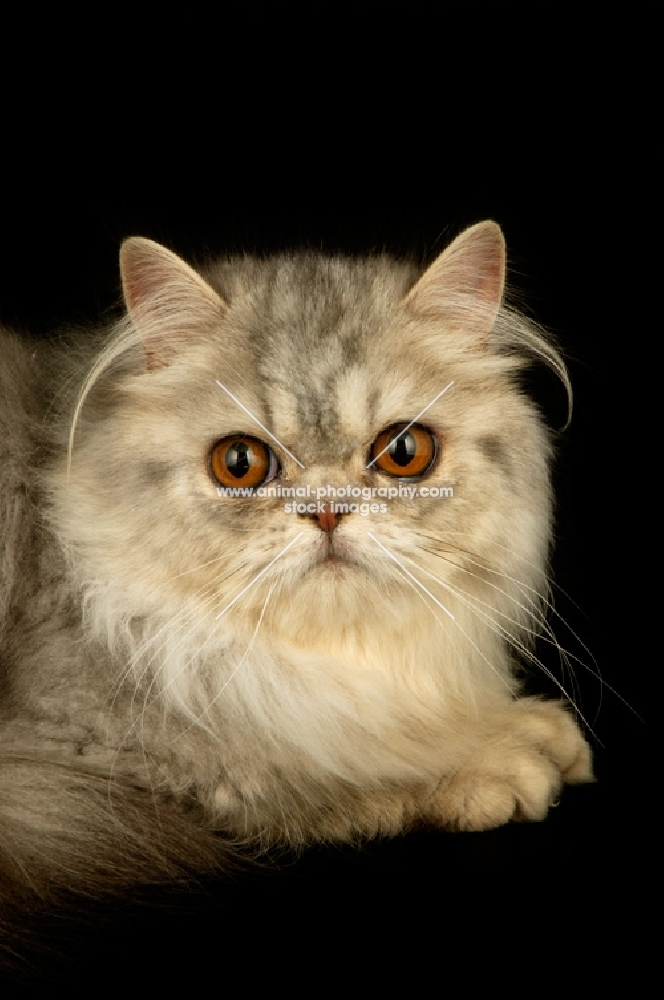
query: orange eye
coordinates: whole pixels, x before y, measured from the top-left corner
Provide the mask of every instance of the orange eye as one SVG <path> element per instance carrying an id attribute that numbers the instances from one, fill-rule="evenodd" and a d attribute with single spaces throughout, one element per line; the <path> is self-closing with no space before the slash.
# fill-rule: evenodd
<path id="1" fill-rule="evenodd" d="M 372 464 L 379 470 L 389 475 L 404 478 L 413 478 L 423 476 L 431 467 L 436 457 L 437 449 L 436 439 L 430 431 L 420 425 L 397 424 L 383 431 L 376 439 L 371 450 L 371 458 L 376 460 Z"/>
<path id="2" fill-rule="evenodd" d="M 278 460 L 269 447 L 259 440 L 249 436 L 237 435 L 224 438 L 213 447 L 210 457 L 212 473 L 221 485 L 229 487 L 250 487 L 259 486 L 273 479 L 278 470 Z"/>

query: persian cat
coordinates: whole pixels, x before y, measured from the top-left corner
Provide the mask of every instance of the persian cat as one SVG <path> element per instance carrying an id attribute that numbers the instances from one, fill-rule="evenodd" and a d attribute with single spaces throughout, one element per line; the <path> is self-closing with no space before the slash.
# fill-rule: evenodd
<path id="1" fill-rule="evenodd" d="M 0 564 L 0 895 L 12 905 L 55 899 L 61 891 L 95 895 L 217 868 L 229 844 L 296 845 L 394 835 L 422 823 L 454 830 L 483 830 L 515 820 L 542 820 L 565 783 L 591 780 L 590 750 L 568 703 L 521 696 L 519 675 L 546 623 L 547 565 L 551 535 L 550 436 L 537 409 L 520 388 L 519 375 L 535 356 L 569 383 L 557 351 L 533 324 L 503 304 L 505 251 L 500 227 L 487 221 L 463 232 L 426 270 L 383 256 L 353 259 L 309 253 L 218 261 L 198 271 L 150 239 L 129 238 L 120 249 L 126 316 L 115 328 L 40 344 L 3 332 L 0 378 Z"/>

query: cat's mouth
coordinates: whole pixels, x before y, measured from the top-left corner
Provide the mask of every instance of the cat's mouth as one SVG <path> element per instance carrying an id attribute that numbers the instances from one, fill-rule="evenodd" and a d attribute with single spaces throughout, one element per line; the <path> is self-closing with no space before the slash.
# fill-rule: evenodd
<path id="1" fill-rule="evenodd" d="M 358 561 L 354 556 L 351 549 L 340 539 L 335 539 L 329 538 L 325 544 L 318 549 L 314 555 L 311 568 L 340 568 L 354 566 L 358 565 Z"/>
<path id="2" fill-rule="evenodd" d="M 349 559 L 330 550 L 324 554 L 320 561 L 322 564 L 339 563 L 347 563 Z"/>

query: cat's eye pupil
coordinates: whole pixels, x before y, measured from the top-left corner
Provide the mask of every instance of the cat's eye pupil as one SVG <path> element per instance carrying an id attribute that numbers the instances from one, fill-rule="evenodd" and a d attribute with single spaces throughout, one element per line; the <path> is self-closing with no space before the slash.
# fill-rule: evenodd
<path id="1" fill-rule="evenodd" d="M 250 447 L 244 442 L 236 442 L 229 447 L 225 456 L 225 463 L 228 470 L 232 476 L 238 479 L 244 478 L 248 473 L 251 466 L 250 455 Z"/>
<path id="2" fill-rule="evenodd" d="M 415 456 L 417 449 L 417 444 L 413 435 L 409 432 L 403 434 L 391 442 L 388 451 L 391 458 L 395 464 L 401 467 L 405 467 L 409 465 Z"/>

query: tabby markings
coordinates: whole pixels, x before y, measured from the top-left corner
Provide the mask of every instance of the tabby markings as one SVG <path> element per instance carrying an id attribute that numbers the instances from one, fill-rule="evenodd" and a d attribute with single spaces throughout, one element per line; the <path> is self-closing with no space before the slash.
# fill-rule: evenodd
<path id="1" fill-rule="evenodd" d="M 273 440 L 304 470 L 305 467 L 261 422 L 218 380 L 215 380 L 217 384 L 268 436 Z"/>

